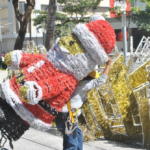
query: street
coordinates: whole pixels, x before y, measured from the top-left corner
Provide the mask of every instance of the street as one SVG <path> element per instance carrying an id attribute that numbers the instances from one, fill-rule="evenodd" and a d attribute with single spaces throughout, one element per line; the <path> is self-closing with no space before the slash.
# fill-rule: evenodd
<path id="1" fill-rule="evenodd" d="M 30 130 L 25 133 L 18 141 L 14 142 L 13 141 L 14 149 L 15 150 L 62 150 L 62 137 L 56 132 L 53 129 L 49 132 L 51 133 L 43 132 L 30 128 Z M 105 139 L 100 139 L 100 140 L 84 143 L 83 150 L 138 150 L 144 150 L 137 144 L 125 144 L 111 141 L 103 140 Z M 11 150 L 9 146 L 9 143 L 8 140 L 5 146 L 5 149 L 1 149 L 4 150 Z"/>

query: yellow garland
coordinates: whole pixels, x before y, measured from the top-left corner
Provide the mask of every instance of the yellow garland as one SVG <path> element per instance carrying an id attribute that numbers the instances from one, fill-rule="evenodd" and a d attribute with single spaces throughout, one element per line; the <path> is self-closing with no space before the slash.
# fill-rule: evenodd
<path id="1" fill-rule="evenodd" d="M 58 43 L 59 45 L 60 46 L 65 48 L 70 51 L 70 54 L 75 54 L 73 55 L 84 53 L 86 51 L 83 47 L 79 40 L 77 39 L 75 35 L 72 34 L 61 38 Z M 73 42 L 71 45 L 70 42 Z"/>
<path id="2" fill-rule="evenodd" d="M 96 89 L 88 91 L 87 96 L 88 99 L 90 103 L 92 109 L 97 120 L 101 127 L 102 131 L 102 132 L 106 138 L 111 136 L 111 132 L 107 122 L 105 118 L 104 117 L 104 116 L 100 102 L 99 97 L 98 99 L 98 94 Z M 93 120 L 91 113 L 89 113 L 89 108 L 86 106 L 88 105 L 87 103 L 84 107 L 83 111 L 84 111 L 86 118 L 87 121 L 91 128 L 96 129 L 96 127 Z M 100 136 L 102 134 L 97 131 L 95 134 L 96 134 L 96 137 Z"/>
<path id="3" fill-rule="evenodd" d="M 132 114 L 130 108 L 130 104 L 129 95 L 131 94 L 132 90 L 130 87 L 129 83 L 126 79 L 126 73 L 127 75 L 125 68 L 123 64 L 124 59 L 122 55 L 120 55 L 118 59 L 115 61 L 111 67 L 110 72 L 108 77 L 112 87 L 112 89 L 114 93 L 116 100 L 121 112 L 121 114 L 123 118 L 126 129 L 128 134 L 131 135 L 140 134 L 141 132 L 141 127 L 135 127 L 133 124 Z"/>
<path id="4" fill-rule="evenodd" d="M 24 86 L 21 86 L 19 90 L 19 94 L 22 100 L 26 102 L 30 102 L 29 101 L 27 98 L 27 93 L 28 87 Z"/>
<path id="5" fill-rule="evenodd" d="M 132 93 L 132 89 L 131 89 L 128 81 L 126 78 L 126 69 L 123 64 L 124 62 L 124 58 L 121 54 L 114 62 L 110 70 L 109 76 L 108 76 L 110 84 L 115 96 L 117 104 L 120 110 L 122 118 L 123 118 L 123 122 L 121 118 L 117 120 L 118 119 L 114 120 L 119 122 L 116 122 L 110 121 L 106 119 L 103 113 L 102 108 L 103 107 L 107 117 L 111 117 L 112 109 L 116 115 L 119 115 L 119 112 L 117 108 L 111 106 L 111 103 L 115 105 L 115 101 L 112 93 L 111 95 L 110 93 L 111 90 L 107 82 L 105 86 L 103 84 L 100 88 L 92 90 L 91 90 L 87 93 L 87 97 L 89 101 L 94 114 L 101 127 L 103 133 L 105 138 L 108 138 L 112 140 L 121 141 L 132 140 L 136 139 L 141 138 L 140 133 L 141 135 L 141 127 L 139 126 L 135 127 L 133 123 L 132 114 L 130 108 L 130 101 L 129 97 Z M 85 104 L 83 109 L 87 123 L 91 125 L 90 126 L 92 130 L 96 130 L 97 128 L 94 123 L 94 120 L 90 111 L 89 108 L 88 104 Z M 125 126 L 121 128 L 115 128 L 113 129 L 109 127 L 111 126 L 118 125 L 122 125 L 122 124 Z M 108 98 L 108 94 L 106 91 L 106 87 L 108 88 L 110 98 L 109 96 Z M 127 136 L 123 135 L 127 132 L 130 136 Z M 99 97 L 100 95 L 101 99 L 102 105 L 101 105 Z M 122 134 L 116 134 L 118 133 L 124 133 L 121 135 Z M 139 109 L 136 106 L 135 109 Z"/>
<path id="6" fill-rule="evenodd" d="M 35 43 L 34 44 L 34 54 L 38 54 L 38 53 Z"/>
<path id="7" fill-rule="evenodd" d="M 8 53 L 7 53 L 4 58 L 5 62 L 8 66 L 11 66 L 12 62 L 11 59 L 12 51 Z"/>
<path id="8" fill-rule="evenodd" d="M 134 116 L 134 121 L 136 124 L 140 124 L 141 123 L 139 109 L 139 104 L 141 96 L 143 98 L 147 98 L 148 96 L 148 86 L 150 85 L 146 84 L 142 84 L 142 85 L 138 87 L 131 93 L 130 98 L 130 103 L 132 112 Z"/>
<path id="9" fill-rule="evenodd" d="M 148 80 L 147 79 L 148 72 L 146 72 L 146 66 L 149 65 L 150 65 L 150 61 L 147 61 L 147 62 L 143 64 L 143 65 L 138 68 L 137 69 L 137 70 L 130 74 L 129 78 L 132 88 L 135 88 L 144 83 Z"/>
<path id="10" fill-rule="evenodd" d="M 16 81 L 18 84 L 23 80 L 25 79 L 25 75 L 24 75 L 23 71 L 18 71 L 16 75 Z M 18 76 L 19 76 L 22 72 L 23 76 L 17 77 Z"/>
<path id="11" fill-rule="evenodd" d="M 149 133 L 150 129 L 150 125 L 149 112 L 149 100 L 146 98 L 140 98 L 139 105 L 141 119 L 143 131 L 143 140 L 145 148 L 148 149 L 150 148 L 150 141 L 149 143 L 150 139 L 150 135 Z"/>

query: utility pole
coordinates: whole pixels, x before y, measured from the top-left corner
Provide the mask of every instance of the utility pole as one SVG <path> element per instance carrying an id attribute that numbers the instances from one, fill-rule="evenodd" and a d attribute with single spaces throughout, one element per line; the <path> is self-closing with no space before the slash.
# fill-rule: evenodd
<path id="1" fill-rule="evenodd" d="M 122 13 L 122 25 L 123 39 L 123 48 L 125 60 L 125 65 L 127 65 L 127 36 L 126 32 L 127 34 L 126 23 L 126 17 L 125 4 L 124 5 L 124 9 Z"/>
<path id="2" fill-rule="evenodd" d="M 1 48 L 0 53 L 0 69 L 2 69 L 2 39 L 1 26 L 1 18 L 0 21 L 0 46 L 1 44 L 0 48 L 1 46 L 0 50 Z"/>

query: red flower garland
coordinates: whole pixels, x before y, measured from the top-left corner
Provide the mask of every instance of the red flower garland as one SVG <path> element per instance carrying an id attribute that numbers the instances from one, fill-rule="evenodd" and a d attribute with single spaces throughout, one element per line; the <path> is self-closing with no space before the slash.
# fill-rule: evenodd
<path id="1" fill-rule="evenodd" d="M 33 54 L 29 54 L 24 53 L 20 54 L 22 55 L 21 60 L 19 66 L 21 68 L 28 67 L 26 66 L 33 64 L 31 63 L 35 63 L 46 58 L 46 55 Z"/>
<path id="2" fill-rule="evenodd" d="M 63 73 L 62 73 L 58 70 L 45 58 L 44 61 L 46 62 L 40 67 L 42 68 L 37 68 L 35 63 L 27 67 L 23 68 L 23 72 L 25 76 L 25 81 L 35 81 L 42 87 L 43 95 L 43 99 L 48 99 L 46 100 L 50 105 L 51 107 L 55 108 L 59 111 L 61 111 L 62 107 L 64 106 L 69 99 L 71 95 L 76 87 L 78 83 L 78 82 L 73 76 Z M 45 110 L 37 104 L 38 105 L 31 105 L 24 102 L 21 98 L 19 94 L 19 90 L 20 86 L 16 81 L 16 76 L 15 76 L 10 80 L 10 84 L 11 88 L 16 94 L 19 98 L 23 105 L 36 117 L 46 123 L 51 123 L 52 121 L 55 117 L 50 114 Z M 27 71 L 29 67 L 34 66 L 35 66 L 35 68 L 32 73 L 31 71 L 30 73 Z M 48 85 L 49 87 L 50 85 L 50 91 L 49 89 Z"/>
<path id="3" fill-rule="evenodd" d="M 114 48 L 116 44 L 116 36 L 114 30 L 109 23 L 104 20 L 97 20 L 92 22 L 91 22 L 85 25 L 88 27 L 88 28 L 95 36 L 101 45 L 104 49 L 107 54 L 111 53 L 111 52 Z"/>

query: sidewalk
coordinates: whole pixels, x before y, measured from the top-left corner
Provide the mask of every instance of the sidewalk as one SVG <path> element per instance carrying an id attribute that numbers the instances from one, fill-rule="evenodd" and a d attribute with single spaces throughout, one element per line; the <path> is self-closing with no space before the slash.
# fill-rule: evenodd
<path id="1" fill-rule="evenodd" d="M 46 132 L 43 132 L 30 128 L 31 129 L 25 132 L 25 133 L 18 141 L 14 142 L 13 141 L 14 149 L 15 150 L 62 150 L 62 137 L 52 129 L 51 131 L 50 129 L 50 133 Z M 83 150 L 138 150 L 143 150 L 139 145 L 133 144 L 124 144 L 111 141 L 109 141 L 101 139 L 102 140 L 92 141 L 94 142 L 84 143 L 84 145 Z M 8 141 L 5 145 L 6 150 L 11 150 L 9 146 L 9 142 Z"/>

